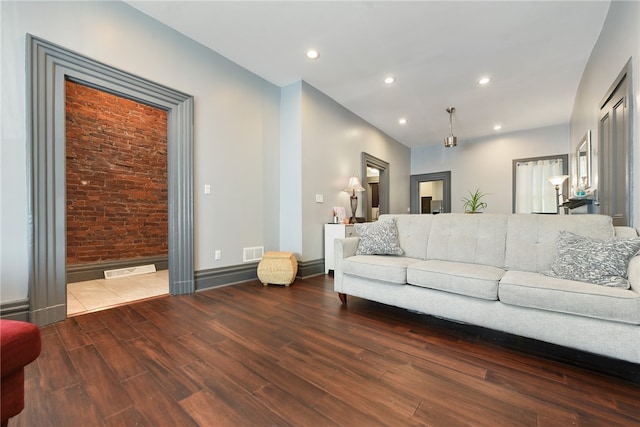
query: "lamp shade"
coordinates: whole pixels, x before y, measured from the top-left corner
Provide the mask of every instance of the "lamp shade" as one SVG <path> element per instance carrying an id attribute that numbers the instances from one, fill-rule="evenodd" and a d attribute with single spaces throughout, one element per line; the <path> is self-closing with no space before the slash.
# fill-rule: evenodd
<path id="1" fill-rule="evenodd" d="M 350 176 L 349 182 L 347 188 L 343 191 L 351 193 L 356 192 L 362 192 L 366 190 L 362 187 L 362 186 L 359 180 L 356 176 L 352 176 L 351 178 Z"/>
<path id="2" fill-rule="evenodd" d="M 445 147 L 450 148 L 448 147 L 453 147 L 457 146 L 457 137 L 452 135 L 448 136 L 449 137 L 444 138 L 444 143 Z"/>
<path id="3" fill-rule="evenodd" d="M 449 118 L 450 132 L 449 136 L 445 137 L 444 140 L 444 145 L 448 148 L 457 146 L 457 137 L 453 135 L 452 126 L 452 115 L 455 111 L 455 107 L 450 107 L 445 110 L 449 113 Z"/>
<path id="4" fill-rule="evenodd" d="M 551 184 L 555 186 L 559 186 L 563 184 L 563 182 L 570 176 L 568 175 L 556 175 L 558 176 L 553 176 L 547 177 L 547 179 Z"/>

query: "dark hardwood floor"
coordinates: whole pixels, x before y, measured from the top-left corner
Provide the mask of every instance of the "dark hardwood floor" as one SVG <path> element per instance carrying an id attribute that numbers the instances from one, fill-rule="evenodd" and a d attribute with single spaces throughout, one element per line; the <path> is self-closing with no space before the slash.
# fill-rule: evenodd
<path id="1" fill-rule="evenodd" d="M 640 385 L 635 383 L 525 352 L 447 322 L 352 297 L 347 308 L 341 305 L 329 275 L 296 281 L 291 287 L 267 286 L 253 282 L 177 297 L 167 296 L 75 317 L 42 329 L 43 353 L 26 371 L 24 412 L 9 421 L 10 426 L 374 426 L 640 426 Z"/>

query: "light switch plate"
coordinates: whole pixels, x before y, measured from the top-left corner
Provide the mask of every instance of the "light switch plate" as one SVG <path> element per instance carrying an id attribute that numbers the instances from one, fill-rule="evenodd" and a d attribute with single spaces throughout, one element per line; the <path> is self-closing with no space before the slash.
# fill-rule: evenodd
<path id="1" fill-rule="evenodd" d="M 315 198 L 316 203 L 323 203 L 324 199 L 323 201 L 323 194 L 317 194 L 316 193 Z"/>

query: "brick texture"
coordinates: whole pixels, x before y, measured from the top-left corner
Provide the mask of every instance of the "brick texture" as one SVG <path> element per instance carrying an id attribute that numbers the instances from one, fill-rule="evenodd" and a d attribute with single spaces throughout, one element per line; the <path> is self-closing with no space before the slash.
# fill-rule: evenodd
<path id="1" fill-rule="evenodd" d="M 167 132 L 167 113 L 163 110 L 71 82 L 66 81 L 66 128 L 67 264 L 76 264 L 131 259 L 150 256 L 166 256 L 168 252 Z"/>

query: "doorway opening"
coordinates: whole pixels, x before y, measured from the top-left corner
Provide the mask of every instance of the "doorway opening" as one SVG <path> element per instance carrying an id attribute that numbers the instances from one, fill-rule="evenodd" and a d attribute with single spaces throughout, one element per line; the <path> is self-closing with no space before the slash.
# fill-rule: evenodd
<path id="1" fill-rule="evenodd" d="M 431 173 L 415 175 L 411 175 L 410 180 L 410 210 L 412 214 L 435 214 L 451 212 L 451 171 L 445 171 L 443 172 Z"/>
<path id="2" fill-rule="evenodd" d="M 65 84 L 65 132 L 67 315 L 73 315 L 169 293 L 168 276 L 166 269 L 168 254 L 168 227 L 167 114 L 165 110 L 82 84 L 67 77 Z"/>
<path id="3" fill-rule="evenodd" d="M 168 161 L 168 242 L 169 290 L 172 295 L 194 292 L 193 203 L 193 140 L 194 106 L 193 97 L 111 67 L 31 35 L 27 35 L 28 105 L 28 122 L 30 126 L 28 140 L 30 198 L 28 215 L 31 219 L 29 265 L 29 319 L 39 327 L 65 319 L 67 314 L 66 289 L 66 228 L 65 161 L 65 81 L 71 78 L 88 86 L 163 109 L 168 113 L 167 157 Z"/>
<path id="4" fill-rule="evenodd" d="M 443 212 L 443 180 L 437 180 L 433 181 L 423 181 L 419 183 L 420 203 L 420 214 L 438 214 Z"/>
<path id="5" fill-rule="evenodd" d="M 362 152 L 362 176 L 366 185 L 364 186 L 365 190 L 363 196 L 365 202 L 363 205 L 363 216 L 365 222 L 376 221 L 380 215 L 389 213 L 389 163 L 381 159 L 375 157 L 365 152 Z"/>
<path id="6" fill-rule="evenodd" d="M 379 200 L 380 172 L 377 168 L 367 167 L 366 183 L 367 201 L 368 212 L 365 216 L 371 221 L 377 221 L 379 216 L 379 208 L 380 204 Z"/>

